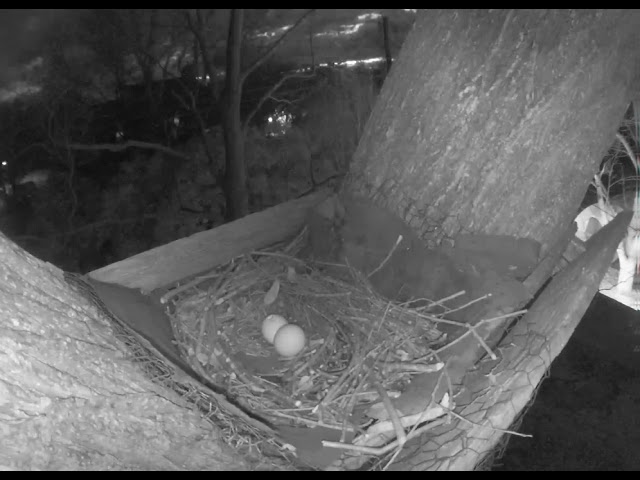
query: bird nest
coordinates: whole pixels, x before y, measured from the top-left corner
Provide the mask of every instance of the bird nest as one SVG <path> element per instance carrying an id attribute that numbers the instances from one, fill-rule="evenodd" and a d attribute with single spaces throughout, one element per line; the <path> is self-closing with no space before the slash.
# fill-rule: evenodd
<path id="1" fill-rule="evenodd" d="M 415 374 L 441 371 L 444 366 L 436 353 L 447 345 L 447 337 L 438 330 L 437 324 L 449 310 L 445 306 L 446 299 L 434 302 L 424 302 L 419 306 L 391 302 L 376 294 L 362 275 L 345 265 L 329 265 L 301 259 L 297 256 L 307 240 L 304 231 L 289 244 L 240 256 L 209 273 L 171 291 L 164 300 L 172 304 L 172 316 L 176 338 L 190 364 L 207 379 L 224 390 L 243 409 L 275 426 L 321 427 L 342 432 L 338 445 L 353 445 L 355 450 L 381 445 L 399 437 L 405 440 L 404 427 L 392 405 L 392 399 L 400 395 Z M 305 348 L 292 358 L 282 358 L 262 335 L 262 322 L 270 314 L 277 314 L 302 328 L 306 338 Z M 388 431 L 384 441 L 369 434 L 362 413 L 377 407 L 388 412 Z M 415 419 L 416 426 L 428 418 Z"/>

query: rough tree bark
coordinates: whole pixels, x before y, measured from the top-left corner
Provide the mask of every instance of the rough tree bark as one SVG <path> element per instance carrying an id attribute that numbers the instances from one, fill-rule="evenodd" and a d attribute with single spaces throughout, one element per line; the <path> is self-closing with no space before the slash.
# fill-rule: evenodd
<path id="1" fill-rule="evenodd" d="M 251 119 L 265 100 L 279 89 L 285 81 L 298 75 L 285 75 L 258 101 L 255 110 L 242 122 L 241 117 L 241 105 L 243 85 L 248 76 L 272 56 L 276 49 L 292 31 L 296 29 L 315 9 L 309 9 L 275 41 L 269 46 L 264 54 L 242 71 L 242 36 L 244 9 L 232 9 L 230 15 L 227 48 L 223 123 L 226 163 L 225 194 L 227 206 L 226 219 L 229 221 L 241 218 L 249 213 L 246 164 L 244 153 L 245 130 Z"/>
<path id="2" fill-rule="evenodd" d="M 546 10 L 421 11 L 381 92 L 354 157 L 342 193 L 363 198 L 403 219 L 426 243 L 433 246 L 461 233 L 507 235 L 532 239 L 543 245 L 540 258 L 563 242 L 590 181 L 611 143 L 633 94 L 634 83 L 638 78 L 637 27 L 640 11 Z M 520 326 L 531 339 L 541 338 L 539 346 L 518 345 L 522 359 L 512 365 L 506 360 L 493 372 L 505 380 L 525 364 L 527 389 L 517 388 L 504 395 L 513 395 L 512 409 L 516 414 L 523 408 L 552 360 L 559 354 L 582 315 L 579 306 L 588 303 L 597 290 L 578 281 L 597 283 L 603 263 L 592 254 L 589 274 L 583 279 L 574 271 L 575 293 L 563 284 L 564 295 L 554 294 L 552 283 L 538 300 L 548 302 L 536 307 L 546 315 L 528 315 Z M 431 443 L 429 434 L 405 449 L 396 468 L 424 469 L 471 468 L 493 445 L 484 437 L 476 443 L 476 432 L 461 433 L 459 427 L 443 432 Z M 467 400 L 485 429 L 485 419 L 508 420 L 503 409 L 509 398 L 492 407 Z M 555 329 L 546 313 L 554 310 L 550 302 L 558 302 L 560 322 L 570 327 Z M 494 400 L 507 380 L 482 385 Z M 466 376 L 460 394 L 476 392 Z M 546 352 L 542 364 L 537 356 L 542 349 Z"/>
<path id="3" fill-rule="evenodd" d="M 126 357 L 131 354 L 115 336 L 111 324 L 85 299 L 67 285 L 60 270 L 31 256 L 0 234 L 0 381 L 0 469 L 94 470 L 111 469 L 121 470 L 246 469 L 249 465 L 224 443 L 218 430 L 182 402 L 178 395 L 159 386 L 147 379 L 139 368 Z"/>
<path id="4" fill-rule="evenodd" d="M 389 31 L 389 20 L 387 16 L 383 16 L 382 21 L 383 41 L 387 74 L 391 70 L 392 62 L 392 58 L 390 46 Z"/>
<path id="5" fill-rule="evenodd" d="M 515 235 L 535 239 L 548 248 L 561 233 L 561 227 L 571 222 L 596 168 L 614 139 L 615 132 L 632 97 L 631 91 L 636 72 L 635 32 L 640 13 L 635 11 L 555 10 L 452 10 L 420 12 L 394 67 L 384 84 L 355 155 L 344 189 L 371 199 L 401 217 L 425 240 L 435 243 L 460 231 Z"/>

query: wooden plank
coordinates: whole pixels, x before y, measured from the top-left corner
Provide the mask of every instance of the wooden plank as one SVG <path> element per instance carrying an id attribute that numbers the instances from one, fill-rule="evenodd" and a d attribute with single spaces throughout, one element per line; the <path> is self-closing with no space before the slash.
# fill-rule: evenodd
<path id="1" fill-rule="evenodd" d="M 141 289 L 146 292 L 171 285 L 180 280 L 204 272 L 237 256 L 275 243 L 295 234 L 303 226 L 309 210 L 329 196 L 332 191 L 322 190 L 298 199 L 284 203 L 224 225 L 157 247 L 93 271 L 88 274 L 91 278 L 102 282 L 118 284 L 127 287 Z"/>

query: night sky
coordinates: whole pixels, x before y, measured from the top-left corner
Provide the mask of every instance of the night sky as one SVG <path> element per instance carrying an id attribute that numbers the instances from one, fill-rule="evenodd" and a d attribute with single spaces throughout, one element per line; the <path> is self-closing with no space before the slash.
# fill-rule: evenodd
<path id="1" fill-rule="evenodd" d="M 69 13 L 64 10 L 44 9 L 0 9 L 0 88 L 5 87 L 10 83 L 18 79 L 20 74 L 20 67 L 37 56 L 40 41 L 47 26 L 51 25 L 61 14 Z"/>

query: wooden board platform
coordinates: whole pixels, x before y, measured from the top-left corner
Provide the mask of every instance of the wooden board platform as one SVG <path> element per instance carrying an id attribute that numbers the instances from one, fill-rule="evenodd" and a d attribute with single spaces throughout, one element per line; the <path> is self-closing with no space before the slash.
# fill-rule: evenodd
<path id="1" fill-rule="evenodd" d="M 132 288 L 138 288 L 146 292 L 165 287 L 211 269 L 218 265 L 225 263 L 237 256 L 276 243 L 296 234 L 304 224 L 308 211 L 331 194 L 330 190 L 322 190 L 298 199 L 293 200 L 229 223 L 149 250 L 93 271 L 88 274 L 92 279 L 108 283 L 113 283 Z"/>

